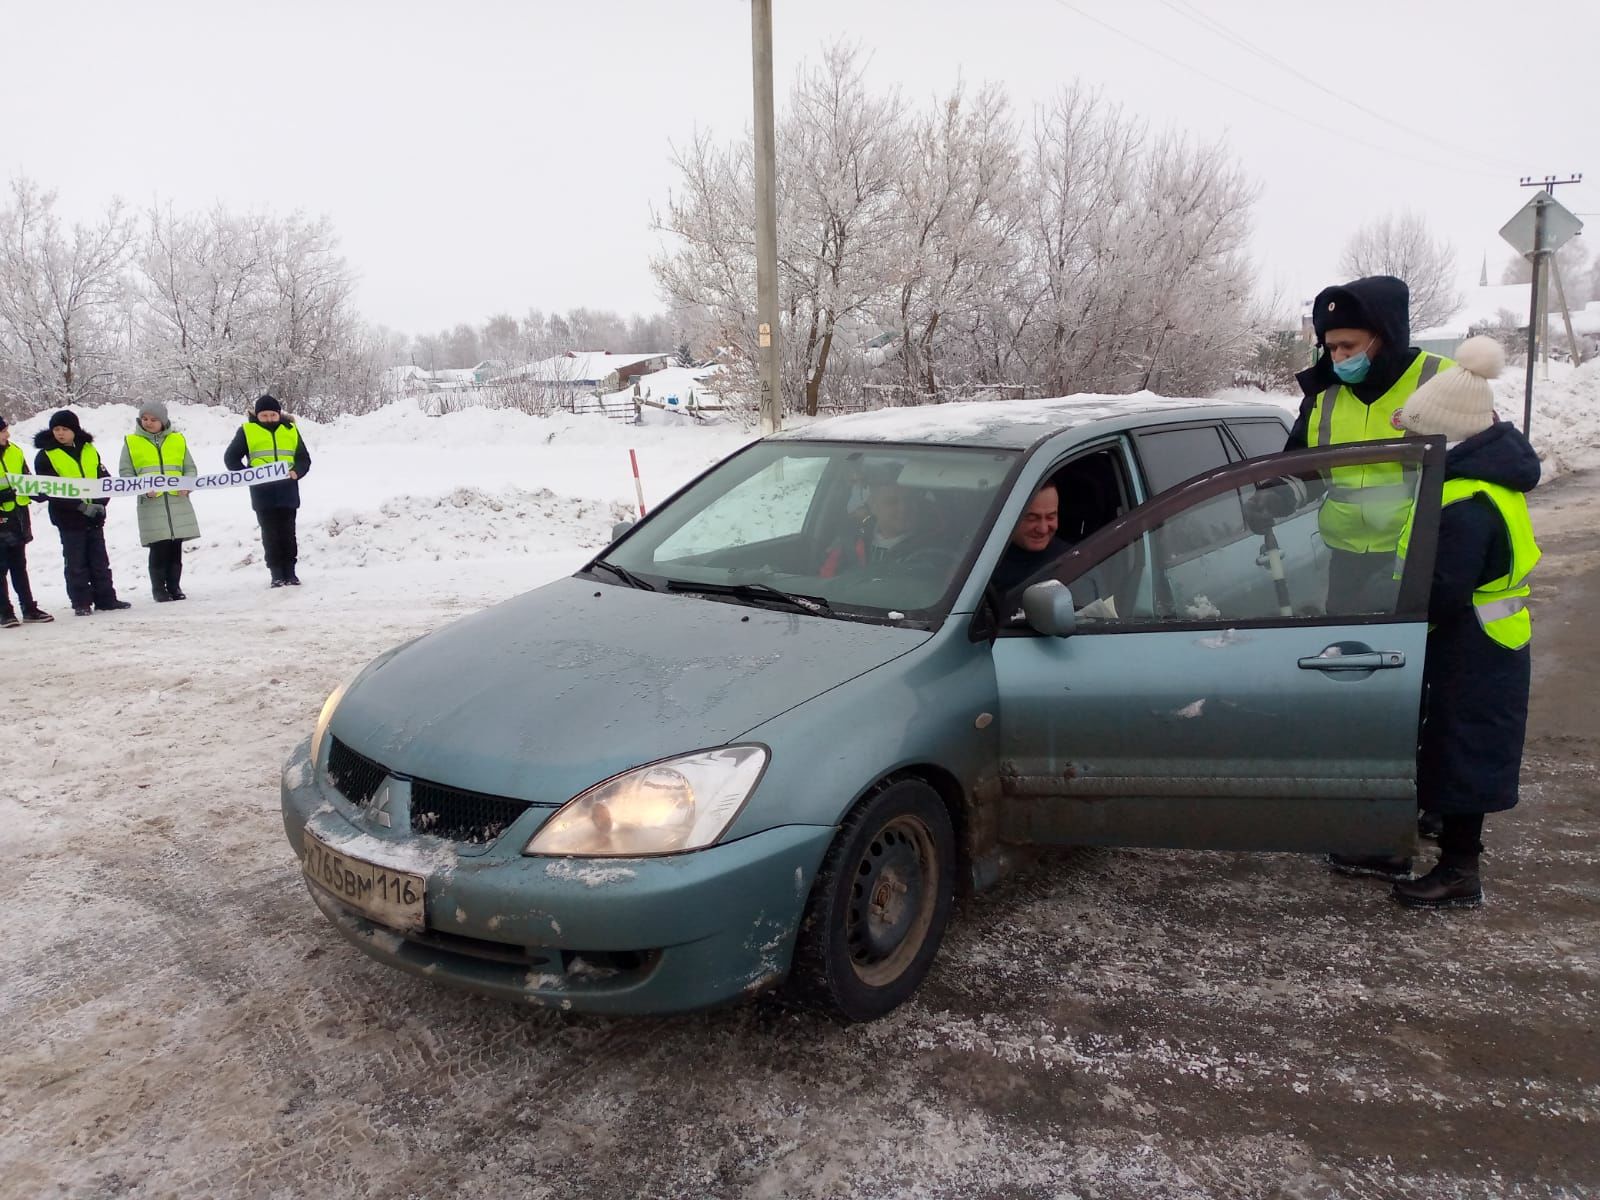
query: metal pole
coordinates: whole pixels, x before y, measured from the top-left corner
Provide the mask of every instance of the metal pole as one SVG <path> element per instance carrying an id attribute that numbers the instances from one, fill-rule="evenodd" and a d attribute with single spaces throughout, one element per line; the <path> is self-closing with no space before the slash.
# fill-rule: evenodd
<path id="1" fill-rule="evenodd" d="M 1538 334 L 1541 266 L 1543 258 L 1544 224 L 1544 204 L 1541 200 L 1535 207 L 1535 227 L 1530 309 L 1523 432 L 1525 436 L 1530 436 L 1532 402 Z"/>
<path id="2" fill-rule="evenodd" d="M 774 101 L 773 94 L 772 0 L 751 0 L 754 104 L 754 156 L 756 207 L 757 301 L 761 433 L 775 433 L 781 427 L 782 411 L 779 372 L 779 328 Z"/>
<path id="3" fill-rule="evenodd" d="M 1577 342 L 1559 270 L 1558 258 L 1552 254 L 1549 264 L 1549 269 L 1554 282 L 1563 317 L 1565 328 L 1568 338 L 1574 367 L 1582 366 L 1583 359 L 1580 346 Z"/>

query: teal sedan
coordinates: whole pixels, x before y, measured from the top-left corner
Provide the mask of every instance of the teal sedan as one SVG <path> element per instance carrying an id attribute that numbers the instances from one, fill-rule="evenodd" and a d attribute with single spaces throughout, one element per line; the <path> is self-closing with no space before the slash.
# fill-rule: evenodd
<path id="1" fill-rule="evenodd" d="M 1145 397 L 962 404 L 836 417 L 750 444 L 691 482 L 576 573 L 388 651 L 333 693 L 282 774 L 282 816 L 311 898 L 337 930 L 367 954 L 416 976 L 511 1000 L 578 1011 L 637 1014 L 699 1009 L 774 988 L 846 1020 L 872 1020 L 909 998 L 931 970 L 955 897 L 989 886 L 1033 847 L 1080 844 L 1375 853 L 1408 849 L 1415 830 L 1415 738 L 1444 445 L 1411 438 L 1284 454 L 1285 414 L 1273 407 L 1188 404 Z M 1384 513 L 1410 516 L 1409 555 L 1396 565 L 1392 530 L 1374 528 L 1360 598 L 1330 605 L 1329 573 L 1345 570 L 1318 528 L 1330 470 L 1363 466 L 1383 482 Z M 1252 493 L 1283 488 L 1264 533 Z"/>

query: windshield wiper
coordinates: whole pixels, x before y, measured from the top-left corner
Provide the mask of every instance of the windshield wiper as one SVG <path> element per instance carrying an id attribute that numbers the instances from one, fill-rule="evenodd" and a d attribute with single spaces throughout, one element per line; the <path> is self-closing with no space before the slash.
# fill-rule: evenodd
<path id="1" fill-rule="evenodd" d="M 724 595 L 749 601 L 768 601 L 778 603 L 790 608 L 813 614 L 829 614 L 833 611 L 826 599 L 790 593 L 764 583 L 718 584 L 668 579 L 667 587 L 668 592 L 695 592 L 712 595 Z"/>
<path id="2" fill-rule="evenodd" d="M 603 560 L 596 560 L 589 569 L 603 568 L 610 571 L 631 587 L 642 590 L 653 591 L 658 590 L 655 586 L 625 568 Z"/>

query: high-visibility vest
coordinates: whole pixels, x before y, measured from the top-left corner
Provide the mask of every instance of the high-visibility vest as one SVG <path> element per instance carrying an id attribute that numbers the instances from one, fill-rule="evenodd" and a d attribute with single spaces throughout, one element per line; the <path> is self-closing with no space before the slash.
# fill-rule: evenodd
<path id="1" fill-rule="evenodd" d="M 1481 480 L 1459 478 L 1445 481 L 1441 501 L 1442 508 L 1481 494 L 1491 500 L 1506 525 L 1511 553 L 1511 563 L 1507 573 L 1478 587 L 1472 597 L 1475 615 L 1486 634 L 1501 645 L 1514 650 L 1527 645 L 1531 638 L 1531 617 L 1525 600 L 1531 591 L 1525 580 L 1543 555 L 1535 540 L 1525 494 Z M 1396 579 L 1402 574 L 1413 523 L 1408 517 L 1397 546 Z"/>
<path id="2" fill-rule="evenodd" d="M 254 467 L 270 465 L 279 461 L 286 461 L 292 466 L 299 443 L 298 427 L 291 425 L 286 425 L 281 422 L 269 428 L 257 422 L 247 422 L 243 427 L 249 456 L 248 465 Z"/>
<path id="3" fill-rule="evenodd" d="M 1412 488 L 1406 481 L 1404 464 L 1393 462 L 1335 467 L 1329 472 L 1328 489 L 1318 517 L 1323 540 L 1330 548 L 1358 553 L 1393 552 L 1412 508 Z M 1395 423 L 1396 415 L 1415 391 L 1440 371 L 1454 365 L 1453 360 L 1420 352 L 1397 382 L 1370 405 L 1362 403 L 1342 382 L 1320 392 L 1310 414 L 1306 441 L 1311 448 L 1404 437 L 1406 431 Z"/>
<path id="4" fill-rule="evenodd" d="M 59 477 L 92 479 L 98 477 L 100 461 L 98 453 L 92 444 L 85 443 L 80 450 L 80 455 L 77 460 L 63 448 L 53 448 L 46 451 L 46 456 L 54 467 Z"/>
<path id="5" fill-rule="evenodd" d="M 22 475 L 28 473 L 25 458 L 22 449 L 14 444 L 8 444 L 0 453 L 0 474 Z M 27 496 L 15 492 L 14 499 L 0 502 L 0 512 L 7 512 L 19 507 L 27 507 L 30 502 Z"/>
<path id="6" fill-rule="evenodd" d="M 159 445 L 142 434 L 128 434 L 125 439 L 130 460 L 136 476 L 158 475 L 181 475 L 186 453 L 186 444 L 183 434 L 169 430 Z M 149 493 L 155 495 L 175 495 L 174 491 Z"/>

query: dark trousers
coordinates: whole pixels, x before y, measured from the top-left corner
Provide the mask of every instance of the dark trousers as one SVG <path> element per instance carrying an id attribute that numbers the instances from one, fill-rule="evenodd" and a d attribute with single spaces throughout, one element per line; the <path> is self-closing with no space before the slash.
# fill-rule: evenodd
<path id="1" fill-rule="evenodd" d="M 1396 552 L 1358 553 L 1330 548 L 1329 580 L 1326 610 L 1328 615 L 1387 614 L 1394 613 L 1399 584 L 1394 578 Z"/>
<path id="2" fill-rule="evenodd" d="M 269 508 L 255 511 L 261 532 L 265 561 L 274 580 L 294 576 L 297 558 L 296 523 L 298 509 L 292 508 Z"/>
<path id="3" fill-rule="evenodd" d="M 117 600 L 105 543 L 103 526 L 97 523 L 80 530 L 57 529 L 62 546 L 65 585 L 70 603 L 75 608 L 94 606 L 106 607 Z"/>
<path id="4" fill-rule="evenodd" d="M 1481 835 L 1484 821 L 1483 814 L 1467 814 L 1445 813 L 1442 817 L 1442 827 L 1439 839 L 1441 853 L 1464 856 L 1476 856 L 1482 853 Z"/>
<path id="5" fill-rule="evenodd" d="M 182 541 L 177 539 L 169 539 L 151 543 L 148 548 L 149 572 L 153 593 L 158 596 L 174 594 L 178 589 L 182 568 Z"/>
<path id="6" fill-rule="evenodd" d="M 31 590 L 31 586 L 27 571 L 25 546 L 20 541 L 12 545 L 0 545 L 0 613 L 11 609 L 10 590 L 7 586 L 7 580 L 16 593 L 18 607 L 25 613 L 34 610 L 37 606 Z"/>

